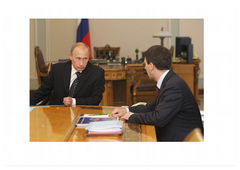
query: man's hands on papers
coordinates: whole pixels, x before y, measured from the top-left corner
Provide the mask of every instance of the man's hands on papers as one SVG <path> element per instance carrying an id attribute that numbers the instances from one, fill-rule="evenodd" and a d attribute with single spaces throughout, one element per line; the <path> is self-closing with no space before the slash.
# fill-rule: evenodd
<path id="1" fill-rule="evenodd" d="M 115 108 L 112 113 L 112 116 L 115 117 L 121 117 L 121 119 L 126 120 L 128 120 L 130 116 L 132 113 L 133 112 L 127 112 L 126 108 Z"/>

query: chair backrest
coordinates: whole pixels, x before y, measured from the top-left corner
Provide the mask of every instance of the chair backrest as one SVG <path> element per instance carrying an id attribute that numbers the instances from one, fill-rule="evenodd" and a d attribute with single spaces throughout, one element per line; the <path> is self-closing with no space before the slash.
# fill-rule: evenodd
<path id="1" fill-rule="evenodd" d="M 188 135 L 187 135 L 183 141 L 188 142 L 203 142 L 204 140 L 201 130 L 198 128 L 193 129 Z"/>
<path id="2" fill-rule="evenodd" d="M 35 48 L 35 58 L 37 63 L 36 63 L 38 67 L 36 68 L 40 71 L 38 72 L 46 73 L 47 71 L 45 65 L 45 63 L 41 49 L 37 46 Z"/>
<path id="3" fill-rule="evenodd" d="M 118 56 L 119 56 L 120 51 L 120 47 L 109 47 L 111 46 L 107 44 L 105 47 L 94 47 L 94 58 L 97 59 L 105 59 L 109 60 L 110 59 L 109 56 L 109 52 L 113 52 L 113 59 L 114 59 Z"/>
<path id="4" fill-rule="evenodd" d="M 52 63 L 49 63 L 48 66 L 47 70 L 47 74 L 49 74 L 50 71 L 52 66 Z"/>
<path id="5" fill-rule="evenodd" d="M 46 105 L 50 102 L 52 95 L 53 91 L 49 96 L 45 97 L 43 100 L 36 104 L 37 105 Z M 47 71 L 47 73 L 48 75 L 51 69 L 52 63 L 49 63 L 48 66 Z"/>
<path id="6" fill-rule="evenodd" d="M 48 71 L 46 66 L 45 63 L 42 52 L 38 46 L 36 46 L 34 51 L 35 59 L 36 68 L 37 72 L 39 87 L 40 87 L 44 79 L 47 75 L 47 73 Z"/>

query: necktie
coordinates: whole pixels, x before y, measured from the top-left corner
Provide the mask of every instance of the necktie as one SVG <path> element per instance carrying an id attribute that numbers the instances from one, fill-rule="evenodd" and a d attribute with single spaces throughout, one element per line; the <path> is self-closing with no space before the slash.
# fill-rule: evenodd
<path id="1" fill-rule="evenodd" d="M 79 79 L 81 75 L 81 73 L 80 72 L 76 72 L 77 76 L 77 77 L 72 84 L 70 88 L 68 96 L 71 97 L 73 97 L 74 93 L 75 90 Z"/>

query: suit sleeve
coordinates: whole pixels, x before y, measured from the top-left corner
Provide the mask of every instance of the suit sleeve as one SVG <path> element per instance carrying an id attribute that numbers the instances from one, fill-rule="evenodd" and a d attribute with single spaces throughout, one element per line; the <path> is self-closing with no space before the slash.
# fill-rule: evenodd
<path id="1" fill-rule="evenodd" d="M 76 99 L 76 104 L 79 105 L 99 105 L 102 99 L 102 95 L 105 90 L 105 71 L 102 69 L 100 69 L 91 76 L 94 76 L 94 80 L 91 89 L 91 95 L 87 97 L 77 98 Z"/>
<path id="2" fill-rule="evenodd" d="M 154 110 L 146 112 L 143 112 L 147 109 L 143 107 L 142 112 L 131 115 L 128 121 L 130 123 L 144 124 L 153 125 L 160 127 L 164 126 L 177 114 L 181 107 L 182 95 L 180 88 L 178 86 L 168 85 L 166 85 L 159 102 Z M 136 110 L 134 107 L 133 111 Z M 138 111 L 140 109 L 138 108 L 137 108 Z M 145 106 L 148 107 L 150 106 Z"/>
<path id="3" fill-rule="evenodd" d="M 156 99 L 154 102 L 150 104 L 146 104 L 145 106 L 143 105 L 133 106 L 129 108 L 129 112 L 130 111 L 134 113 L 148 112 L 151 111 L 155 110 L 156 104 Z"/>
<path id="4" fill-rule="evenodd" d="M 35 105 L 41 101 L 46 97 L 50 95 L 53 89 L 53 79 L 54 69 L 54 65 L 53 65 L 48 75 L 47 76 L 44 80 L 41 86 L 31 95 L 30 96 L 30 105 Z"/>

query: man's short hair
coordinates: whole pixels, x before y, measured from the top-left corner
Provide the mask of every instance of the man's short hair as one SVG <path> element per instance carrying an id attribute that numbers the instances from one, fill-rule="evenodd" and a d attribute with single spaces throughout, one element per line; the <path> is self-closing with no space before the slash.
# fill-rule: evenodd
<path id="1" fill-rule="evenodd" d="M 145 54 L 147 63 L 149 64 L 151 61 L 154 64 L 157 69 L 162 70 L 171 69 L 171 64 L 172 56 L 170 50 L 160 45 L 155 45 L 151 47 L 145 52 Z"/>
<path id="2" fill-rule="evenodd" d="M 70 53 L 72 54 L 75 48 L 78 47 L 84 46 L 84 47 L 88 48 L 88 51 L 89 55 L 87 56 L 90 56 L 90 49 L 88 45 L 82 42 L 77 42 L 79 43 L 75 43 L 71 48 Z"/>

